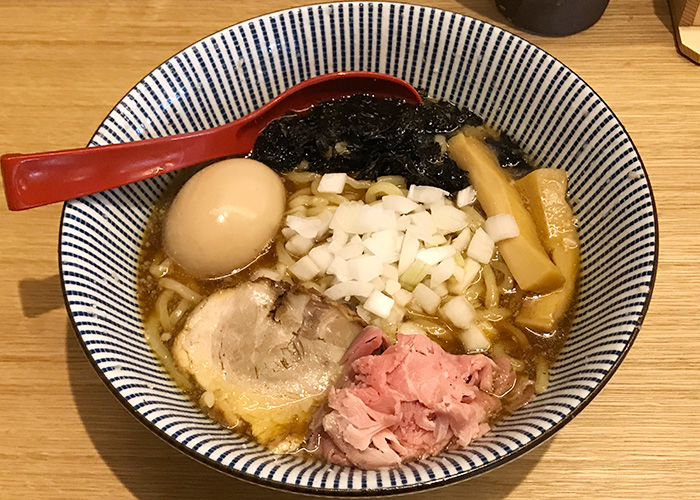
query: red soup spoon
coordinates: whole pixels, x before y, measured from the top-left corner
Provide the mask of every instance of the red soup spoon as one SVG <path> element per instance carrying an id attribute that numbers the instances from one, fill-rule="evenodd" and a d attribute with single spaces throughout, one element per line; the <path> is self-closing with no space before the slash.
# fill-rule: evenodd
<path id="1" fill-rule="evenodd" d="M 422 103 L 420 95 L 410 84 L 396 77 L 379 73 L 359 71 L 349 71 L 321 75 L 306 80 L 288 89 L 255 111 L 230 123 L 204 130 L 159 138 L 101 146 L 30 154 L 7 154 L 0 157 L 0 161 L 7 203 L 10 210 L 22 210 L 71 199 L 124 185 L 217 158 L 246 155 L 251 151 L 258 136 L 267 124 L 289 112 L 304 110 L 319 102 L 357 94 L 396 98 L 415 104 Z"/>

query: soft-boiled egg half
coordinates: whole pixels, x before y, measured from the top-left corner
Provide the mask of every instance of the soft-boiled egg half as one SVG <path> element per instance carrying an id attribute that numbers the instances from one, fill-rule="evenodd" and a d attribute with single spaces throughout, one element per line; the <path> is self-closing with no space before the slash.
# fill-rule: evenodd
<path id="1" fill-rule="evenodd" d="M 214 278 L 226 276 L 252 263 L 268 246 L 275 237 L 280 227 L 285 210 L 286 196 L 282 180 L 274 171 L 262 163 L 249 159 L 228 159 L 210 165 L 195 174 L 178 192 L 166 216 L 164 231 L 164 247 L 168 255 L 187 272 L 198 278 Z"/>

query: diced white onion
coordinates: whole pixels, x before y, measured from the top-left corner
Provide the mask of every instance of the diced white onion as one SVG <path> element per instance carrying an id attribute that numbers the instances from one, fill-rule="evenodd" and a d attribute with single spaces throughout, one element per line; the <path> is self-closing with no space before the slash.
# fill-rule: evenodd
<path id="1" fill-rule="evenodd" d="M 339 283 L 330 287 L 324 292 L 326 296 L 333 300 L 338 300 L 343 299 L 348 300 L 352 297 L 364 298 L 369 296 L 374 292 L 374 288 L 371 283 L 352 281 L 345 282 Z"/>
<path id="2" fill-rule="evenodd" d="M 282 236 L 287 240 L 291 239 L 294 235 L 299 234 L 294 230 L 286 226 L 281 229 Z"/>
<path id="3" fill-rule="evenodd" d="M 363 242 L 366 249 L 379 258 L 383 263 L 388 263 L 396 261 L 398 258 L 396 247 L 396 239 L 397 235 L 395 230 L 388 229 L 374 233 Z"/>
<path id="4" fill-rule="evenodd" d="M 335 212 L 330 224 L 330 228 L 337 232 L 339 229 L 346 233 L 356 234 L 356 222 L 360 216 L 360 211 L 364 205 L 362 202 L 348 202 L 340 204 Z"/>
<path id="5" fill-rule="evenodd" d="M 444 197 L 449 196 L 448 192 L 436 187 L 430 186 L 421 186 L 413 185 L 409 188 L 408 199 L 410 200 L 428 205 L 442 201 Z"/>
<path id="6" fill-rule="evenodd" d="M 418 335 L 427 336 L 427 332 L 420 326 L 416 322 L 406 321 L 399 326 L 398 332 L 407 335 Z"/>
<path id="7" fill-rule="evenodd" d="M 385 230 L 390 230 L 395 232 L 397 225 L 397 215 L 394 211 L 386 210 L 382 209 L 378 231 Z M 377 201 L 377 206 L 381 206 Z"/>
<path id="8" fill-rule="evenodd" d="M 451 245 L 456 249 L 458 253 L 461 253 L 468 245 L 470 241 L 472 236 L 472 231 L 468 228 L 464 228 L 457 237 L 452 240 Z"/>
<path id="9" fill-rule="evenodd" d="M 396 333 L 400 324 L 403 320 L 406 312 L 405 308 L 394 304 L 391 309 L 390 313 L 385 319 L 384 324 L 382 325 L 386 332 Z"/>
<path id="10" fill-rule="evenodd" d="M 290 239 L 285 245 L 285 248 L 292 254 L 298 256 L 306 255 L 313 246 L 314 244 L 314 240 L 310 238 L 306 238 L 298 234 Z"/>
<path id="11" fill-rule="evenodd" d="M 393 296 L 396 293 L 402 288 L 398 280 L 387 280 L 386 283 L 384 290 L 388 294 Z"/>
<path id="12" fill-rule="evenodd" d="M 364 251 L 364 244 L 358 235 L 354 235 L 346 245 L 335 252 L 336 257 L 346 260 L 358 257 L 362 255 Z"/>
<path id="13" fill-rule="evenodd" d="M 401 288 L 391 295 L 393 297 L 397 305 L 404 307 L 410 303 L 413 298 L 413 294 L 405 289 Z"/>
<path id="14" fill-rule="evenodd" d="M 370 281 L 376 291 L 378 291 L 382 292 L 385 290 L 386 282 L 380 277 L 376 277 Z"/>
<path id="15" fill-rule="evenodd" d="M 301 281 L 308 281 L 312 279 L 320 273 L 320 269 L 314 262 L 310 256 L 306 255 L 289 267 L 289 271 Z"/>
<path id="16" fill-rule="evenodd" d="M 286 225 L 304 238 L 313 239 L 317 236 L 319 229 L 317 222 L 321 222 L 316 218 L 303 217 L 292 215 L 288 215 L 286 221 Z"/>
<path id="17" fill-rule="evenodd" d="M 338 281 L 343 282 L 350 281 L 349 273 L 347 263 L 347 261 L 336 256 L 328 267 L 326 272 L 336 277 Z"/>
<path id="18" fill-rule="evenodd" d="M 418 305 L 428 314 L 435 314 L 441 301 L 440 296 L 430 288 L 422 283 L 419 283 L 413 291 L 413 295 Z"/>
<path id="19" fill-rule="evenodd" d="M 357 258 L 349 259 L 347 262 L 348 275 L 350 279 L 359 281 L 370 282 L 381 275 L 383 264 L 379 258 L 375 256 L 362 256 Z"/>
<path id="20" fill-rule="evenodd" d="M 445 284 L 444 282 L 433 287 L 433 290 L 443 299 L 449 294 L 449 290 Z"/>
<path id="21" fill-rule="evenodd" d="M 489 340 L 480 328 L 476 325 L 471 325 L 466 329 L 459 332 L 459 337 L 464 347 L 467 352 L 483 352 L 488 350 L 492 346 Z"/>
<path id="22" fill-rule="evenodd" d="M 475 233 L 470 242 L 467 251 L 467 255 L 471 258 L 483 264 L 488 263 L 492 258 L 495 247 L 494 241 L 490 237 L 483 229 L 479 228 Z"/>
<path id="23" fill-rule="evenodd" d="M 381 275 L 388 280 L 394 280 L 398 282 L 399 277 L 399 273 L 397 267 L 391 264 L 385 264 L 382 269 Z"/>
<path id="24" fill-rule="evenodd" d="M 323 244 L 325 245 L 318 246 L 311 249 L 308 254 L 309 256 L 319 268 L 321 272 L 325 273 L 334 258 L 333 254 L 328 250 L 329 244 Z"/>
<path id="25" fill-rule="evenodd" d="M 481 269 L 481 265 L 476 261 L 470 258 L 468 258 L 465 263 L 464 270 L 464 274 L 463 278 L 468 284 L 467 286 L 471 285 L 474 281 L 478 275 Z"/>
<path id="26" fill-rule="evenodd" d="M 349 234 L 340 229 L 334 229 L 331 235 L 328 248 L 330 252 L 334 254 L 340 250 L 347 242 L 349 238 Z"/>
<path id="27" fill-rule="evenodd" d="M 381 292 L 375 290 L 369 295 L 368 299 L 364 302 L 363 306 L 365 309 L 382 318 L 387 318 L 389 315 L 394 304 L 394 300 Z"/>
<path id="28" fill-rule="evenodd" d="M 446 244 L 447 240 L 445 236 L 440 234 L 435 234 L 430 237 L 424 239 L 425 246 L 430 248 L 431 247 L 440 246 Z"/>
<path id="29" fill-rule="evenodd" d="M 386 195 L 381 199 L 384 210 L 390 210 L 399 214 L 407 214 L 419 208 L 419 205 L 413 201 L 401 195 Z"/>
<path id="30" fill-rule="evenodd" d="M 431 266 L 435 265 L 453 256 L 457 253 L 454 247 L 450 245 L 440 246 L 422 250 L 418 252 L 417 257 L 420 260 Z"/>
<path id="31" fill-rule="evenodd" d="M 358 315 L 361 319 L 367 323 L 370 323 L 373 319 L 373 314 L 368 311 L 361 305 L 357 305 L 356 311 Z"/>
<path id="32" fill-rule="evenodd" d="M 318 191 L 321 193 L 332 193 L 339 194 L 343 192 L 347 178 L 347 174 L 343 173 L 327 173 L 322 176 L 318 186 Z"/>
<path id="33" fill-rule="evenodd" d="M 437 228 L 433 219 L 430 213 L 424 211 L 422 212 L 414 213 L 410 215 L 412 224 L 407 228 L 407 232 L 411 231 L 415 233 L 418 238 L 423 240 L 430 239 L 436 232 Z"/>
<path id="34" fill-rule="evenodd" d="M 404 238 L 399 260 L 398 265 L 398 271 L 399 275 L 403 274 L 415 260 L 420 248 L 420 243 L 418 239 L 414 234 L 407 232 Z"/>
<path id="35" fill-rule="evenodd" d="M 318 230 L 316 238 L 318 240 L 327 234 L 329 230 L 331 221 L 333 217 L 333 212 L 327 211 L 322 211 L 317 217 L 318 221 Z"/>
<path id="36" fill-rule="evenodd" d="M 373 205 L 363 205 L 358 213 L 357 219 L 354 222 L 354 232 L 358 234 L 364 234 L 378 231 L 384 228 L 384 211 L 381 204 L 377 204 Z"/>
<path id="37" fill-rule="evenodd" d="M 445 234 L 452 233 L 462 230 L 467 226 L 468 219 L 466 213 L 451 205 L 445 205 L 441 206 L 435 206 L 431 207 L 431 214 L 433 221 L 438 229 L 443 231 Z"/>
<path id="38" fill-rule="evenodd" d="M 449 279 L 453 274 L 456 267 L 457 267 L 453 258 L 449 258 L 444 260 L 434 267 L 431 273 L 430 287 L 434 289 L 437 286 L 443 283 Z"/>
<path id="39" fill-rule="evenodd" d="M 397 224 L 396 229 L 400 231 L 406 231 L 407 229 L 411 224 L 411 220 L 410 216 L 406 215 L 402 215 L 397 218 Z"/>
<path id="40" fill-rule="evenodd" d="M 469 186 L 459 191 L 456 196 L 456 206 L 460 208 L 468 205 L 472 205 L 476 200 L 476 190 L 471 186 Z"/>
<path id="41" fill-rule="evenodd" d="M 516 221 L 511 214 L 503 213 L 488 217 L 483 226 L 484 230 L 491 238 L 495 242 L 519 236 L 519 229 Z"/>
<path id="42" fill-rule="evenodd" d="M 455 281 L 450 280 L 448 287 L 451 293 L 458 295 L 464 294 L 468 287 L 472 285 L 482 268 L 481 264 L 468 257 L 463 268 L 456 267 L 454 275 Z"/>
<path id="43" fill-rule="evenodd" d="M 445 304 L 441 308 L 440 312 L 443 317 L 457 328 L 465 329 L 472 325 L 476 314 L 474 307 L 469 303 L 465 297 L 460 295 L 451 299 Z"/>

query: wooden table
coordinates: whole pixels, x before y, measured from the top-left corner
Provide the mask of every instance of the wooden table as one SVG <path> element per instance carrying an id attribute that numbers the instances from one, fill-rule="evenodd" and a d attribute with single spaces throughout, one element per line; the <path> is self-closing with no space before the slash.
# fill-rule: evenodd
<path id="1" fill-rule="evenodd" d="M 613 0 L 601 21 L 586 32 L 563 39 L 523 36 L 556 56 L 596 89 L 625 125 L 644 160 L 654 188 L 660 223 L 660 263 L 654 298 L 639 338 L 617 374 L 590 406 L 546 444 L 514 462 L 474 480 L 411 498 L 546 499 L 700 499 L 700 220 L 700 68 L 676 53 L 667 0 Z M 0 499 L 137 499 L 294 498 L 230 478 L 189 459 L 156 438 L 123 409 L 98 379 L 79 347 L 66 317 L 57 270 L 57 232 L 61 207 L 56 205 L 19 213 L 10 212 L 0 207 L 0 300 Z M 251 17 L 291 6 L 280 0 L 200 1 L 159 0 L 80 2 L 76 0 L 3 0 L 0 4 L 0 154 L 84 146 L 107 112 L 141 77 L 171 55 L 208 34 Z M 507 26 L 491 0 L 424 0 L 429 4 Z"/>

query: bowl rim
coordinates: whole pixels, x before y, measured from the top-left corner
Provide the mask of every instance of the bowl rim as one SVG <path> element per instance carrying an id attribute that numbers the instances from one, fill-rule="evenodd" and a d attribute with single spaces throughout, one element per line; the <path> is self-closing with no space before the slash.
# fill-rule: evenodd
<path id="1" fill-rule="evenodd" d="M 472 469 L 444 477 L 409 485 L 384 486 L 380 488 L 344 490 L 324 489 L 279 482 L 229 467 L 198 452 L 175 440 L 140 413 L 128 402 L 110 381 L 92 356 L 70 310 L 61 255 L 63 236 L 62 229 L 66 215 L 66 209 L 74 200 L 64 202 L 59 223 L 58 260 L 61 289 L 68 318 L 83 353 L 108 390 L 133 417 L 164 442 L 193 459 L 213 469 L 241 480 L 278 491 L 286 491 L 315 496 L 345 497 L 384 496 L 412 493 L 447 486 L 479 476 L 503 466 L 531 451 L 553 437 L 576 416 L 583 411 L 603 389 L 621 365 L 638 336 L 650 305 L 658 272 L 659 256 L 659 224 L 657 207 L 650 179 L 642 158 L 623 123 L 597 92 L 572 69 L 550 53 L 506 28 L 500 27 L 487 21 L 449 10 L 417 4 L 393 1 L 357 1 L 323 2 L 277 10 L 243 20 L 206 35 L 172 54 L 140 78 L 114 105 L 99 124 L 88 142 L 88 147 L 104 122 L 127 96 L 145 79 L 170 59 L 214 35 L 244 24 L 286 12 L 315 9 L 319 7 L 342 5 L 393 5 L 444 12 L 482 23 L 488 28 L 495 28 L 535 48 L 554 60 L 576 77 L 603 103 L 620 126 L 638 159 L 648 188 L 654 225 L 654 252 L 649 284 L 641 310 L 627 342 L 606 374 L 579 404 L 557 423 L 537 437 L 507 454 L 485 464 L 478 465 Z"/>

